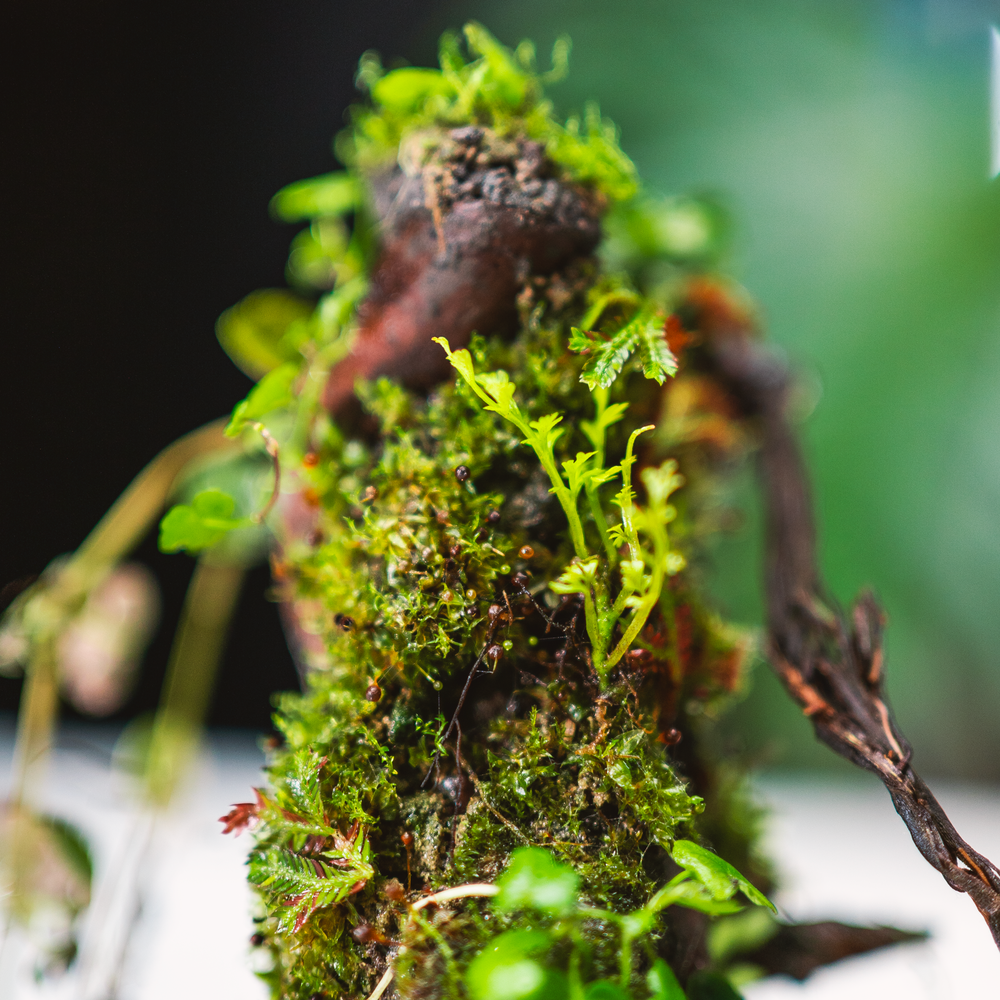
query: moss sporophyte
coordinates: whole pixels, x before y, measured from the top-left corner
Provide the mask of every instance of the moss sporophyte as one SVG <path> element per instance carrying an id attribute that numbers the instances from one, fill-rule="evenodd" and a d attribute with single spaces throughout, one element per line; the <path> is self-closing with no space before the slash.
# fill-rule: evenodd
<path id="1" fill-rule="evenodd" d="M 774 421 L 743 364 L 757 329 L 743 294 L 713 271 L 725 246 L 721 215 L 709 203 L 649 194 L 596 106 L 561 122 L 542 88 L 565 72 L 569 42 L 557 42 L 550 72 L 537 74 L 529 42 L 510 51 L 474 23 L 441 41 L 440 68 L 383 70 L 374 54 L 363 56 L 357 80 L 368 95 L 335 146 L 347 170 L 289 185 L 271 203 L 279 219 L 308 223 L 292 242 L 287 289 L 254 292 L 220 318 L 220 343 L 257 384 L 224 428 L 211 426 L 172 447 L 152 464 L 57 577 L 20 599 L 5 626 L 32 656 L 21 755 L 28 761 L 51 725 L 55 637 L 169 494 L 182 496 L 161 522 L 161 548 L 200 556 L 143 772 L 150 804 L 167 802 L 206 704 L 209 681 L 245 565 L 266 552 L 304 690 L 276 698 L 279 741 L 269 749 L 266 787 L 224 817 L 227 832 L 253 828 L 248 874 L 260 901 L 254 938 L 275 996 L 297 1000 L 391 997 L 490 1000 L 727 997 L 741 978 L 781 970 L 784 927 L 769 917 L 770 872 L 755 851 L 756 819 L 739 767 L 719 754 L 712 725 L 743 688 L 752 639 L 712 611 L 702 585 L 707 543 L 725 520 L 725 481 Z M 799 689 L 819 720 L 830 706 L 797 673 Z"/>

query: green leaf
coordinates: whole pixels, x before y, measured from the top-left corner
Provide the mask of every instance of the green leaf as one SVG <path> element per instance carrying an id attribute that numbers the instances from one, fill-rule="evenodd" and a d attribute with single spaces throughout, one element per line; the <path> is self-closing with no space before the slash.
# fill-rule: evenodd
<path id="1" fill-rule="evenodd" d="M 723 975 L 713 972 L 703 972 L 695 972 L 688 981 L 687 988 L 687 995 L 690 1000 L 744 1000 Z"/>
<path id="2" fill-rule="evenodd" d="M 549 413 L 532 422 L 529 427 L 534 431 L 536 446 L 543 451 L 551 454 L 557 441 L 563 433 L 563 429 L 556 426 L 562 421 L 562 414 L 556 413 Z"/>
<path id="3" fill-rule="evenodd" d="M 585 594 L 589 593 L 596 582 L 598 563 L 597 556 L 586 560 L 572 562 L 560 576 L 549 584 L 549 589 L 555 593 L 564 594 L 580 593 Z"/>
<path id="4" fill-rule="evenodd" d="M 591 458 L 595 455 L 595 452 L 578 452 L 575 459 L 563 461 L 562 465 L 565 471 L 571 495 L 575 497 L 588 480 L 593 478 L 596 470 L 587 470 L 586 467 Z"/>
<path id="5" fill-rule="evenodd" d="M 194 553 L 214 546 L 231 530 L 249 526 L 252 522 L 248 519 L 232 517 L 235 506 L 235 499 L 221 491 L 213 489 L 196 494 L 190 505 L 176 505 L 165 515 L 160 524 L 159 547 L 161 551 L 169 553 L 185 550 Z"/>
<path id="6" fill-rule="evenodd" d="M 507 869 L 497 881 L 500 891 L 494 900 L 494 906 L 502 911 L 531 909 L 557 916 L 571 912 L 576 908 L 578 901 L 579 877 L 573 869 L 559 862 L 548 852 L 540 848 L 526 847 L 514 851 Z"/>
<path id="7" fill-rule="evenodd" d="M 740 912 L 744 907 L 738 902 L 731 899 L 717 899 L 706 886 L 697 880 L 689 879 L 674 886 L 670 897 L 670 904 L 676 904 L 714 916 L 727 915 Z"/>
<path id="8" fill-rule="evenodd" d="M 569 346 L 573 351 L 590 353 L 592 357 L 585 366 L 580 378 L 591 390 L 610 387 L 635 349 L 638 348 L 645 376 L 662 384 L 666 377 L 676 374 L 677 363 L 665 340 L 662 320 L 642 309 L 635 317 L 608 337 L 572 328 Z"/>
<path id="9" fill-rule="evenodd" d="M 93 874 L 93 863 L 88 842 L 82 833 L 74 826 L 64 819 L 50 816 L 39 816 L 39 822 L 47 827 L 62 857 L 78 877 L 90 888 Z"/>
<path id="10" fill-rule="evenodd" d="M 688 840 L 675 840 L 671 854 L 674 861 L 681 867 L 688 871 L 705 886 L 715 900 L 729 900 L 738 889 L 753 903 L 776 910 L 772 902 L 730 864 L 712 852 Z"/>
<path id="11" fill-rule="evenodd" d="M 509 418 L 512 413 L 517 411 L 517 407 L 513 400 L 514 384 L 510 382 L 507 372 L 501 370 L 476 375 L 476 380 L 496 402 L 486 407 Z"/>
<path id="12" fill-rule="evenodd" d="M 623 402 L 608 405 L 595 421 L 581 421 L 580 426 L 588 438 L 595 447 L 600 446 L 604 438 L 604 433 L 607 428 L 622 419 L 630 404 Z"/>
<path id="13" fill-rule="evenodd" d="M 285 221 L 297 221 L 324 216 L 336 216 L 345 214 L 356 208 L 361 200 L 361 190 L 358 178 L 346 172 L 340 171 L 292 183 L 281 189 L 271 200 L 271 209 L 274 215 Z"/>
<path id="14" fill-rule="evenodd" d="M 355 831 L 353 839 L 341 837 L 337 846 L 320 853 L 305 854 L 279 847 L 251 854 L 248 878 L 252 884 L 268 891 L 273 906 L 280 906 L 279 931 L 286 933 L 299 931 L 310 915 L 318 909 L 344 900 L 374 876 L 374 869 L 369 862 L 370 849 L 364 829 Z"/>
<path id="15" fill-rule="evenodd" d="M 332 832 L 327 825 L 321 793 L 321 773 L 324 761 L 315 751 L 307 747 L 294 752 L 287 763 L 280 789 L 287 798 L 287 803 L 295 814 L 328 832 Z"/>
<path id="16" fill-rule="evenodd" d="M 313 308 L 310 303 L 285 290 L 267 289 L 250 294 L 222 314 L 216 324 L 217 339 L 228 355 L 243 372 L 256 381 L 283 363 L 298 358 L 297 346 L 306 336 L 305 326 L 300 322 L 310 315 Z M 302 333 L 301 337 L 295 335 L 296 327 Z"/>
<path id="17" fill-rule="evenodd" d="M 662 321 L 652 319 L 639 327 L 639 349 L 645 377 L 662 385 L 666 378 L 674 376 L 678 368 L 677 359 L 670 350 L 665 337 Z"/>
<path id="18" fill-rule="evenodd" d="M 470 52 L 484 57 L 486 71 L 479 84 L 484 100 L 504 104 L 511 110 L 516 110 L 523 104 L 529 88 L 529 78 L 515 63 L 513 53 L 499 42 L 481 24 L 470 22 L 463 26 Z"/>
<path id="19" fill-rule="evenodd" d="M 685 994 L 671 968 L 663 959 L 656 959 L 647 974 L 647 984 L 651 993 L 650 1000 L 686 1000 Z"/>
<path id="20" fill-rule="evenodd" d="M 638 342 L 639 330 L 634 322 L 624 326 L 605 341 L 595 336 L 589 342 L 589 349 L 593 355 L 579 378 L 593 391 L 596 387 L 607 388 L 611 386 Z"/>
<path id="21" fill-rule="evenodd" d="M 739 955 L 756 950 L 777 934 L 781 926 L 767 909 L 761 908 L 752 908 L 738 915 L 713 922 L 708 928 L 707 946 L 709 955 L 715 965 L 726 965 Z"/>
<path id="22" fill-rule="evenodd" d="M 435 337 L 431 339 L 443 348 L 451 365 L 457 370 L 462 377 L 473 389 L 477 388 L 476 376 L 471 355 L 468 350 L 462 349 L 453 352 L 447 339 L 442 337 Z"/>
<path id="23" fill-rule="evenodd" d="M 454 95 L 454 87 L 440 71 L 426 68 L 404 67 L 390 72 L 378 80 L 372 87 L 372 97 L 376 103 L 389 110 L 404 114 L 417 110 L 433 95 Z"/>
<path id="24" fill-rule="evenodd" d="M 466 972 L 465 983 L 473 1000 L 533 1000 L 544 997 L 556 997 L 559 992 L 556 988 L 558 980 L 532 956 L 542 956 L 551 946 L 551 937 L 540 929 L 509 930 L 495 938 L 473 959 Z"/>
<path id="25" fill-rule="evenodd" d="M 630 996 L 615 980 L 603 979 L 588 983 L 584 991 L 584 1000 L 631 1000 Z"/>
<path id="26" fill-rule="evenodd" d="M 290 362 L 282 365 L 265 375 L 244 400 L 235 407 L 225 433 L 231 437 L 238 435 L 248 423 L 256 421 L 277 409 L 291 405 L 294 400 L 292 386 L 299 371 L 299 365 Z"/>

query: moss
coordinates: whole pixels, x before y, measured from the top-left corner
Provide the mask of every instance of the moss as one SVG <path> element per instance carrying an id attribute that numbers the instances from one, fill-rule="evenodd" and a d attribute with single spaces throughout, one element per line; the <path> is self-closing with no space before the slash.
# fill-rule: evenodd
<path id="1" fill-rule="evenodd" d="M 373 96 L 339 146 L 356 172 L 288 188 L 276 203 L 284 213 L 309 218 L 335 286 L 294 330 L 266 330 L 281 345 L 295 344 L 302 358 L 290 401 L 250 397 L 239 419 L 261 418 L 281 448 L 285 489 L 296 491 L 274 558 L 275 591 L 293 616 L 308 674 L 305 691 L 278 698 L 276 721 L 284 742 L 268 756 L 268 785 L 257 808 L 251 874 L 266 908 L 260 929 L 275 964 L 268 976 L 277 997 L 366 997 L 393 960 L 399 997 L 461 997 L 467 964 L 498 932 L 530 926 L 531 915 L 494 913 L 477 900 L 408 911 L 421 892 L 497 878 L 521 845 L 543 846 L 575 868 L 585 902 L 618 915 L 639 909 L 672 874 L 669 854 L 677 837 L 698 840 L 709 828 L 737 858 L 747 858 L 751 833 L 715 763 L 697 750 L 695 716 L 715 715 L 739 687 L 748 643 L 703 605 L 697 576 L 718 477 L 745 451 L 746 434 L 725 392 L 698 373 L 698 330 L 682 317 L 691 282 L 712 255 L 702 245 L 686 257 L 656 243 L 638 217 L 653 201 L 636 201 L 615 234 L 615 252 L 632 270 L 608 275 L 588 256 L 549 276 L 525 278 L 516 298 L 520 327 L 512 338 L 472 336 L 463 377 L 422 394 L 383 378 L 356 386 L 365 413 L 359 424 L 335 423 L 319 405 L 322 377 L 345 353 L 366 267 L 371 267 L 373 223 L 359 194 L 388 157 L 443 177 L 449 128 L 484 128 L 491 156 L 514 136 L 540 140 L 560 177 L 592 189 L 604 205 L 635 193 L 635 176 L 611 129 L 593 110 L 583 125 L 556 122 L 524 45 L 513 54 L 471 25 L 468 61 L 446 37 L 440 70 L 403 69 L 386 74 L 367 56 L 360 75 Z M 619 933 L 596 917 L 583 922 L 589 979 L 613 975 L 621 959 Z M 672 934 L 693 954 L 703 947 L 704 920 L 678 932 L 652 922 L 642 936 L 645 969 Z M 318 223 L 354 210 L 353 232 L 322 241 Z M 660 430 L 641 451 L 633 451 L 638 430 L 654 422 Z M 718 791 L 728 805 L 703 810 L 706 790 Z M 675 386 L 658 385 L 679 362 Z M 292 248 L 302 274 L 303 240 Z M 253 327 L 243 309 L 239 333 Z M 614 500 L 609 481 L 624 480 Z"/>

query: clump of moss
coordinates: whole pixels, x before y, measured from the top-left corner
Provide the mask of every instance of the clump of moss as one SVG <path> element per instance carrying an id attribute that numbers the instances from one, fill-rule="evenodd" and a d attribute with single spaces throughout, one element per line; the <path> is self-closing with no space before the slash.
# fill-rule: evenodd
<path id="1" fill-rule="evenodd" d="M 422 893 L 497 880 L 519 847 L 543 848 L 577 873 L 580 904 L 609 914 L 648 913 L 634 962 L 611 918 L 580 918 L 590 980 L 621 974 L 620 988 L 641 997 L 658 993 L 645 974 L 666 956 L 683 979 L 704 953 L 705 913 L 724 912 L 735 883 L 712 890 L 708 874 L 686 901 L 692 919 L 665 920 L 644 906 L 679 871 L 674 844 L 703 838 L 704 789 L 720 797 L 710 812 L 722 818 L 737 795 L 699 745 L 700 723 L 741 686 L 749 641 L 710 612 L 700 594 L 699 568 L 721 474 L 742 455 L 749 440 L 735 403 L 699 366 L 699 320 L 707 300 L 729 302 L 729 292 L 705 271 L 719 250 L 720 230 L 710 207 L 640 196 L 634 169 L 594 108 L 583 121 L 557 122 L 524 42 L 513 54 L 474 24 L 466 28 L 468 59 L 450 35 L 442 43 L 441 70 L 407 68 L 384 74 L 373 56 L 364 58 L 359 79 L 372 95 L 337 146 L 351 171 L 290 187 L 275 198 L 278 213 L 311 222 L 292 248 L 291 276 L 326 289 L 310 314 L 278 292 L 250 299 L 226 316 L 219 334 L 245 368 L 269 371 L 236 413 L 230 430 L 279 454 L 284 496 L 273 519 L 276 592 L 289 610 L 307 675 L 304 693 L 280 696 L 276 720 L 284 742 L 269 753 L 267 789 L 234 822 L 256 824 L 249 873 L 263 900 L 258 940 L 272 953 L 274 995 L 300 1000 L 368 996 L 391 967 L 399 997 L 465 997 L 468 965 L 500 933 L 535 927 L 532 911 L 498 913 L 471 897 L 416 912 Z M 374 191 L 389 164 L 415 164 L 433 180 L 435 209 L 454 153 L 448 136 L 470 126 L 487 131 L 490 144 L 539 142 L 552 174 L 602 208 L 614 237 L 607 252 L 625 268 L 611 273 L 591 256 L 547 276 L 526 276 L 516 298 L 520 326 L 513 338 L 481 330 L 461 352 L 442 345 L 461 377 L 421 393 L 383 377 L 357 385 L 364 419 L 337 423 L 321 407 L 321 378 L 347 352 L 356 310 L 378 252 Z M 741 860 L 749 858 L 749 834 L 723 819 L 715 825 Z M 549 959 L 572 973 L 576 947 L 556 935 Z M 173 547 L 198 548 L 192 537 L 172 536 Z M 568 49 L 560 42 L 553 61 L 560 71 Z"/>

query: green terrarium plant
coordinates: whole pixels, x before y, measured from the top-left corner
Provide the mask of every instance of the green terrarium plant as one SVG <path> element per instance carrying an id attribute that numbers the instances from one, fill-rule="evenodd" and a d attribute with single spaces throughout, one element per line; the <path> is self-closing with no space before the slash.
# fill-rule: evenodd
<path id="1" fill-rule="evenodd" d="M 441 41 L 440 69 L 383 69 L 374 54 L 362 57 L 357 83 L 368 95 L 335 145 L 346 170 L 287 186 L 271 203 L 277 218 L 307 224 L 291 245 L 288 290 L 256 291 L 220 318 L 221 345 L 258 383 L 227 423 L 200 430 L 160 456 L 77 555 L 19 598 L 6 620 L 7 645 L 29 668 L 19 748 L 22 773 L 46 741 L 59 677 L 58 637 L 168 499 L 180 500 L 161 521 L 160 547 L 199 556 L 161 707 L 145 749 L 145 790 L 151 808 L 168 800 L 190 752 L 243 568 L 265 551 L 304 690 L 278 696 L 266 785 L 224 817 L 227 832 L 252 829 L 248 876 L 260 899 L 254 938 L 275 996 L 295 1000 L 462 997 L 478 1000 L 670 1000 L 736 996 L 741 981 L 779 971 L 803 977 L 823 962 L 911 936 L 889 930 L 787 924 L 771 912 L 772 869 L 757 851 L 758 816 L 739 764 L 720 753 L 719 718 L 745 688 L 756 637 L 721 619 L 706 595 L 710 541 L 727 523 L 727 480 L 754 453 L 763 475 L 768 521 L 768 657 L 827 743 L 883 778 L 920 849 L 954 887 L 970 893 L 996 932 L 1000 875 L 959 838 L 910 764 L 882 697 L 881 612 L 867 595 L 844 617 L 823 593 L 814 559 L 808 492 L 785 416 L 790 378 L 762 344 L 746 295 L 715 272 L 725 248 L 726 216 L 710 202 L 648 193 L 596 105 L 563 122 L 542 90 L 566 71 L 569 42 L 557 42 L 549 72 L 537 73 L 530 43 L 510 51 L 475 23 Z M 14 846 L 36 819 L 15 798 Z M 12 851 L 12 872 L 28 887 L 34 868 Z"/>

